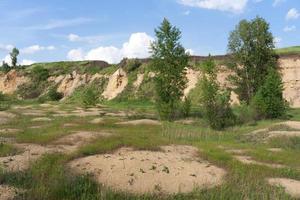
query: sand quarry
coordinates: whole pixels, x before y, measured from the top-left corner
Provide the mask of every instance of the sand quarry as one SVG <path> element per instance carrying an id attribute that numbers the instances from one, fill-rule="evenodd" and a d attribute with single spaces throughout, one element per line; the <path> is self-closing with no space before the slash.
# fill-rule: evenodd
<path id="1" fill-rule="evenodd" d="M 155 193 L 173 194 L 180 193 L 188 193 L 198 189 L 206 189 L 216 187 L 226 183 L 226 170 L 211 163 L 201 157 L 201 149 L 190 146 L 180 145 L 171 145 L 167 146 L 161 146 L 159 151 L 155 151 L 137 150 L 132 148 L 124 147 L 118 149 L 110 153 L 93 155 L 76 159 L 67 164 L 68 168 L 78 175 L 90 174 L 99 184 L 103 184 L 113 190 L 122 191 L 136 194 Z M 82 131 L 76 131 L 67 134 L 48 144 L 44 145 L 25 143 L 17 143 L 14 141 L 8 141 L 22 151 L 19 154 L 5 157 L 0 157 L 0 165 L 7 171 L 15 172 L 25 170 L 29 168 L 31 163 L 35 161 L 43 155 L 50 153 L 58 153 L 71 154 L 75 152 L 82 146 L 89 143 L 98 138 L 110 137 L 115 134 L 104 132 Z M 103 116 L 108 116 L 119 117 L 120 121 L 115 125 L 124 126 L 141 126 L 139 125 L 162 126 L 159 121 L 147 119 L 130 120 L 126 119 L 123 112 L 107 112 L 99 108 L 89 109 L 85 110 L 78 108 L 72 111 L 65 110 L 61 110 L 50 105 L 43 105 L 44 108 L 50 109 L 53 113 L 44 117 L 46 113 L 42 110 L 29 108 L 17 108 L 24 110 L 24 116 L 28 116 L 29 110 L 34 114 L 31 121 L 49 123 L 58 115 L 66 116 L 85 117 L 93 117 L 89 123 L 92 124 L 101 124 L 105 123 Z M 271 168 L 288 168 L 284 165 L 279 163 L 269 163 L 258 161 L 248 155 L 248 149 L 223 149 L 239 162 L 246 165 L 259 165 Z M 255 131 L 249 134 L 263 134 L 266 139 L 283 136 L 288 137 L 298 137 L 300 132 L 300 122 L 288 121 L 277 125 L 284 125 L 290 128 L 290 130 L 279 131 L 275 130 L 263 129 Z M 287 193 L 296 198 L 300 198 L 299 189 L 299 181 L 277 177 L 266 179 L 266 182 L 275 187 L 282 187 Z M 0 200 L 4 200 L 13 199 L 18 190 L 6 185 L 0 185 Z M 16 117 L 15 114 L 7 112 L 0 112 L 2 123 L 7 123 Z M 1 132 L 18 134 L 21 130 L 8 128 L 0 130 Z M 269 148 L 270 153 L 277 153 L 283 150 L 279 148 Z M 76 127 L 78 124 L 68 123 L 64 127 Z"/>

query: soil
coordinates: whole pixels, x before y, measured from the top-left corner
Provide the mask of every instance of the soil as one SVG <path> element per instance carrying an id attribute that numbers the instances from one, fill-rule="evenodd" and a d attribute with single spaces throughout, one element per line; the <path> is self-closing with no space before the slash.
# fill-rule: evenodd
<path id="1" fill-rule="evenodd" d="M 13 200 L 16 195 L 17 191 L 15 188 L 8 186 L 4 185 L 0 185 L 0 200 Z"/>
<path id="2" fill-rule="evenodd" d="M 287 167 L 285 165 L 277 164 L 273 164 L 261 162 L 254 160 L 249 156 L 245 156 L 239 155 L 241 156 L 234 156 L 235 159 L 236 157 L 236 159 L 244 164 L 253 164 L 257 165 L 266 166 L 272 168 L 283 168 Z"/>
<path id="3" fill-rule="evenodd" d="M 93 175 L 98 182 L 115 189 L 127 192 L 134 193 L 176 193 L 180 192 L 185 193 L 190 192 L 196 188 L 210 188 L 220 185 L 224 180 L 225 170 L 215 166 L 206 161 L 201 159 L 198 155 L 198 149 L 190 146 L 165 146 L 160 148 L 163 150 L 158 152 L 144 151 L 138 151 L 128 148 L 122 148 L 111 154 L 101 154 L 78 159 L 70 162 L 69 166 L 78 173 L 82 174 L 89 173 Z"/>
<path id="4" fill-rule="evenodd" d="M 147 119 L 141 119 L 139 120 L 135 120 L 122 122 L 116 123 L 119 125 L 161 125 L 161 123 L 159 121 Z"/>
<path id="5" fill-rule="evenodd" d="M 276 186 L 283 187 L 287 193 L 293 197 L 294 198 L 300 198 L 300 181 L 291 179 L 281 178 L 272 178 L 268 179 L 269 184 Z"/>

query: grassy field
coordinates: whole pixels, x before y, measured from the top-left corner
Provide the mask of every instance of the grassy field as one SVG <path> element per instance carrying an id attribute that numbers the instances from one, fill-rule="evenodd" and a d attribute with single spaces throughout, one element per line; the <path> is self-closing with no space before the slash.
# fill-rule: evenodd
<path id="1" fill-rule="evenodd" d="M 175 122 L 163 122 L 162 126 L 142 125 L 118 125 L 116 122 L 142 118 L 156 118 L 154 107 L 151 103 L 125 102 L 121 103 L 115 102 L 105 103 L 101 109 L 108 113 L 129 112 L 135 111 L 135 115 L 111 116 L 54 116 L 55 112 L 64 111 L 69 113 L 77 109 L 74 105 L 54 104 L 49 107 L 44 107 L 37 104 L 21 104 L 25 107 L 29 105 L 31 112 L 42 112 L 43 117 L 47 117 L 53 121 L 33 121 L 38 116 L 25 116 L 26 108 L 21 111 L 13 106 L 7 111 L 17 115 L 10 123 L 0 125 L 0 129 L 7 129 L 12 128 L 21 130 L 17 133 L 0 133 L 0 137 L 14 139 L 18 143 L 29 143 L 47 145 L 60 138 L 71 134 L 75 131 L 87 131 L 112 133 L 110 137 L 100 137 L 86 144 L 71 154 L 57 153 L 46 154 L 37 161 L 32 163 L 28 170 L 17 172 L 10 172 L 4 171 L 0 172 L 0 184 L 4 184 L 19 188 L 22 192 L 15 199 L 41 200 L 68 199 L 72 200 L 115 199 L 183 199 L 294 199 L 281 188 L 272 186 L 266 182 L 266 178 L 275 177 L 282 177 L 300 180 L 300 140 L 296 137 L 289 138 L 285 137 L 275 138 L 267 142 L 260 138 L 249 137 L 249 133 L 255 130 L 266 128 L 273 130 L 286 130 L 287 127 L 275 125 L 281 120 L 271 121 L 260 121 L 255 124 L 231 127 L 223 131 L 212 131 L 201 118 L 190 118 L 194 123 L 186 124 Z M 111 152 L 121 147 L 132 147 L 138 150 L 145 150 L 158 151 L 160 146 L 169 144 L 182 144 L 194 146 L 200 150 L 200 156 L 213 164 L 226 170 L 227 174 L 223 184 L 210 189 L 197 190 L 188 194 L 164 195 L 153 195 L 149 194 L 139 195 L 116 191 L 98 183 L 88 174 L 82 176 L 75 174 L 67 168 L 67 163 L 74 159 L 86 156 Z M 260 162 L 282 164 L 285 168 L 273 168 L 254 164 L 246 165 L 234 159 L 233 154 L 227 152 L 226 149 L 238 149 L 245 150 L 247 155 Z M 12 144 L 2 143 L 0 147 L 0 157 L 16 154 L 22 150 L 17 148 Z M 290 114 L 293 120 L 300 120 L 300 110 L 290 110 Z M 100 117 L 104 120 L 98 124 L 91 124 L 90 121 Z M 268 148 L 281 148 L 282 151 L 275 153 L 270 152 Z M 76 126 L 67 127 L 66 124 L 75 124 Z M 31 127 L 41 127 L 36 130 Z"/>
<path id="2" fill-rule="evenodd" d="M 276 50 L 277 53 L 282 55 L 287 54 L 299 54 L 300 52 L 300 46 L 292 46 L 294 47 L 281 48 Z"/>

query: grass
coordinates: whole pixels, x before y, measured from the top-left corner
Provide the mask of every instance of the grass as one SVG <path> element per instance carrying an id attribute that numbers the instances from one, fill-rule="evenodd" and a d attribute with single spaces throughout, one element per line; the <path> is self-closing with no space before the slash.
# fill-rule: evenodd
<path id="1" fill-rule="evenodd" d="M 186 125 L 174 122 L 163 122 L 163 126 L 131 125 L 117 125 L 116 122 L 127 120 L 133 117 L 118 118 L 114 117 L 104 117 L 104 122 L 100 124 L 90 124 L 89 121 L 96 117 L 63 117 L 55 118 L 50 122 L 31 122 L 32 117 L 25 117 L 15 113 L 19 116 L 7 125 L 0 125 L 0 128 L 17 128 L 25 130 L 20 134 L 13 135 L 18 141 L 42 144 L 48 144 L 60 137 L 75 131 L 84 131 L 107 132 L 113 134 L 108 137 L 101 137 L 83 146 L 77 151 L 70 155 L 58 154 L 52 154 L 46 155 L 36 162 L 32 163 L 31 168 L 23 172 L 0 172 L 0 183 L 9 185 L 24 189 L 24 193 L 20 194 L 17 199 L 43 200 L 62 199 L 68 200 L 87 199 L 123 199 L 127 200 L 148 199 L 168 200 L 175 199 L 179 200 L 198 199 L 293 199 L 281 188 L 271 186 L 266 182 L 266 178 L 275 177 L 282 177 L 300 180 L 300 157 L 299 138 L 275 138 L 267 142 L 258 140 L 254 142 L 245 135 L 255 130 L 266 128 L 273 130 L 291 130 L 287 127 L 274 125 L 280 121 L 267 120 L 258 122 L 254 125 L 244 125 L 231 127 L 223 131 L 215 131 L 210 129 L 202 119 L 197 119 L 192 125 Z M 196 190 L 188 194 L 169 195 L 153 194 L 137 195 L 116 191 L 95 182 L 92 176 L 87 174 L 82 176 L 72 173 L 69 169 L 67 164 L 70 160 L 85 156 L 111 152 L 120 147 L 130 147 L 140 150 L 146 150 L 157 151 L 161 145 L 180 144 L 196 146 L 200 151 L 200 156 L 213 164 L 225 169 L 227 173 L 225 181 L 222 185 L 210 189 Z M 139 102 L 135 101 L 115 102 L 105 102 L 105 108 L 108 112 L 115 111 L 142 111 L 141 115 L 136 117 L 145 117 L 155 115 L 154 106 L 151 102 Z M 276 163 L 288 166 L 282 169 L 273 169 L 268 167 L 256 165 L 244 165 L 233 158 L 232 154 L 228 153 L 223 149 L 247 149 L 247 155 L 258 161 L 269 163 Z M 288 112 L 294 119 L 300 119 L 300 110 L 293 109 Z M 70 104 L 60 106 L 60 110 L 74 110 L 74 105 Z M 282 148 L 283 152 L 273 153 L 267 150 L 276 147 Z M 45 125 L 45 127 L 38 130 L 31 130 L 30 126 Z M 65 123 L 77 124 L 77 127 L 63 127 Z M 0 157 L 3 152 L 13 153 L 13 150 L 4 150 L 0 148 Z M 41 109 L 38 105 L 34 104 L 34 109 Z M 5 145 L 4 149 L 9 149 L 14 147 Z M 47 117 L 51 117 L 51 112 L 47 112 Z"/>
<path id="2" fill-rule="evenodd" d="M 15 155 L 20 152 L 19 149 L 18 149 L 12 145 L 11 144 L 1 143 L 0 144 L 0 157 L 4 157 L 11 156 Z"/>
<path id="3" fill-rule="evenodd" d="M 300 52 L 300 46 L 294 46 L 290 47 L 277 49 L 276 50 L 277 53 L 282 55 L 283 53 L 283 55 L 286 54 L 299 54 Z"/>

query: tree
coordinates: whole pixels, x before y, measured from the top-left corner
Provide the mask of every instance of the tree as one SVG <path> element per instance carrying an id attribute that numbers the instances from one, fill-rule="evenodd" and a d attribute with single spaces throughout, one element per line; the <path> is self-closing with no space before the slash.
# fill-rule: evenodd
<path id="1" fill-rule="evenodd" d="M 233 57 L 234 64 L 231 67 L 235 74 L 230 77 L 231 82 L 236 86 L 235 91 L 238 94 L 241 101 L 244 101 L 248 104 L 259 89 L 264 83 L 265 77 L 267 76 L 269 68 L 276 68 L 276 55 L 274 49 L 274 39 L 270 30 L 269 24 L 262 18 L 258 17 L 250 21 L 244 20 L 240 21 L 235 30 L 231 32 L 229 39 L 228 50 Z"/>
<path id="2" fill-rule="evenodd" d="M 201 66 L 201 73 L 202 75 L 199 83 L 200 85 L 200 104 L 202 108 L 201 110 L 203 111 L 204 117 L 208 122 L 211 128 L 216 129 L 222 129 L 230 125 L 234 124 L 235 117 L 230 106 L 230 91 L 221 89 L 220 85 L 217 80 L 217 71 L 216 64 L 210 56 L 209 59 L 203 62 Z"/>
<path id="3" fill-rule="evenodd" d="M 257 118 L 278 118 L 284 115 L 286 111 L 287 106 L 286 102 L 283 97 L 283 85 L 281 77 L 278 71 L 274 69 L 270 68 L 268 72 L 268 74 L 263 85 L 259 90 L 253 99 L 252 103 L 252 107 L 254 108 L 256 112 Z"/>
<path id="4" fill-rule="evenodd" d="M 183 91 L 186 86 L 187 81 L 186 76 L 186 72 L 185 68 L 188 63 L 188 55 L 183 47 L 179 41 L 181 38 L 181 34 L 180 30 L 176 27 L 172 26 L 168 20 L 164 19 L 161 26 L 154 30 L 157 38 L 155 42 L 152 43 L 151 48 L 153 62 L 152 63 L 155 74 L 155 86 L 157 95 L 156 100 L 157 108 L 161 119 L 170 120 L 174 120 L 176 112 L 176 108 L 181 101 L 181 97 L 183 96 Z"/>
<path id="5" fill-rule="evenodd" d="M 12 52 L 10 54 L 11 59 L 12 63 L 12 66 L 15 67 L 16 67 L 17 63 L 17 58 L 19 54 L 19 50 L 17 48 L 13 48 Z"/>
<path id="6" fill-rule="evenodd" d="M 10 70 L 10 66 L 4 61 L 3 60 L 2 65 L 1 67 L 4 72 L 9 72 Z"/>

